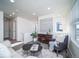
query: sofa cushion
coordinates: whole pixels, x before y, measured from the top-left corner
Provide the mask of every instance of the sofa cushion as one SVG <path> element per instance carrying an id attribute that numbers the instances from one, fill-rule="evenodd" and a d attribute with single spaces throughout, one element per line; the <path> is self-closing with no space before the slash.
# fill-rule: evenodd
<path id="1" fill-rule="evenodd" d="M 11 53 L 8 48 L 4 45 L 0 43 L 0 58 L 10 58 L 11 57 Z"/>
<path id="2" fill-rule="evenodd" d="M 15 58 L 23 58 L 23 56 L 22 56 L 13 49 L 11 48 L 9 48 L 9 49 L 12 54 L 11 53 L 12 56 L 10 57 Z"/>
<path id="3" fill-rule="evenodd" d="M 11 42 L 9 40 L 5 40 L 4 42 L 3 40 L 3 44 L 7 46 L 7 47 L 11 47 Z"/>
<path id="4" fill-rule="evenodd" d="M 6 55 L 8 55 L 8 56 L 5 56 L 5 53 L 4 54 L 1 53 L 1 50 L 0 53 L 1 55 L 4 55 L 3 57 L 9 57 L 9 54 L 11 58 L 22 58 L 23 56 L 20 55 L 19 53 L 16 52 L 12 47 L 22 43 L 22 42 L 18 43 L 18 44 L 14 44 L 14 45 L 11 44 L 9 40 L 5 40 L 2 44 L 4 44 L 7 49 L 4 49 L 4 50 L 7 50 L 8 49 L 9 52 L 10 52 L 10 54 L 6 53 Z M 3 51 L 2 51 L 3 52 Z M 1 57 L 1 56 L 0 57 Z"/>
<path id="5" fill-rule="evenodd" d="M 57 33 L 53 35 L 53 39 L 54 37 L 56 39 L 56 41 L 63 42 L 65 37 L 66 33 Z"/>

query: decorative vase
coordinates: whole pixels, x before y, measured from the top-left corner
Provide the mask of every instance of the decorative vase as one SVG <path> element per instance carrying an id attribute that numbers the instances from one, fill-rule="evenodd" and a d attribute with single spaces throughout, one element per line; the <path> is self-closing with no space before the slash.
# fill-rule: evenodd
<path id="1" fill-rule="evenodd" d="M 38 41 L 37 40 L 37 38 L 34 38 L 34 42 Z"/>

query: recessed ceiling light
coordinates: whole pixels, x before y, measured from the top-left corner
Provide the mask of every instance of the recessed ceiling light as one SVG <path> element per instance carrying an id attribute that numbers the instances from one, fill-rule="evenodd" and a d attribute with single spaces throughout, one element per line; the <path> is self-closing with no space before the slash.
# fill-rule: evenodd
<path id="1" fill-rule="evenodd" d="M 37 13 L 33 13 L 31 14 L 35 16 L 36 14 Z"/>
<path id="2" fill-rule="evenodd" d="M 48 11 L 49 10 L 52 8 L 48 7 Z"/>
<path id="3" fill-rule="evenodd" d="M 16 2 L 14 0 L 10 0 L 11 4 L 12 3 Z"/>

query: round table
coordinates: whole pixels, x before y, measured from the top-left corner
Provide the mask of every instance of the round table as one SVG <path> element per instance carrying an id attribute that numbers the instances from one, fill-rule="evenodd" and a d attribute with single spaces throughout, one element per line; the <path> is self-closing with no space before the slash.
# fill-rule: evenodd
<path id="1" fill-rule="evenodd" d="M 40 51 L 41 53 L 42 47 L 40 44 L 38 47 L 38 50 L 34 51 L 30 51 L 33 56 L 35 56 L 35 53 L 37 56 Z"/>
<path id="2" fill-rule="evenodd" d="M 28 43 L 23 45 L 23 49 L 25 53 L 26 51 L 28 55 L 28 51 L 32 53 L 30 54 L 34 56 L 35 54 L 36 53 L 41 52 L 42 48 L 41 44 L 37 42 L 28 42 Z M 38 44 L 38 50 L 34 51 L 32 51 L 30 50 L 33 44 Z"/>

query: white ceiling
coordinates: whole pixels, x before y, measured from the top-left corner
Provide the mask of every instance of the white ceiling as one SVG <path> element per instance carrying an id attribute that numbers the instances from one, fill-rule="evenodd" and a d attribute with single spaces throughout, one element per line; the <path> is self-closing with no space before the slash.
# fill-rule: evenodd
<path id="1" fill-rule="evenodd" d="M 74 4 L 76 0 L 15 0 L 15 3 L 12 3 L 8 0 L 0 0 L 0 10 L 4 11 L 5 13 L 5 14 L 9 15 L 13 13 L 11 12 L 15 12 L 15 15 L 23 17 L 30 19 L 36 19 L 34 18 L 36 17 L 31 14 L 35 12 L 37 16 L 41 16 L 51 14 L 57 14 L 64 15 L 68 13 L 66 12 L 69 12 Z M 50 7 L 52 9 L 49 10 L 46 8 Z"/>

